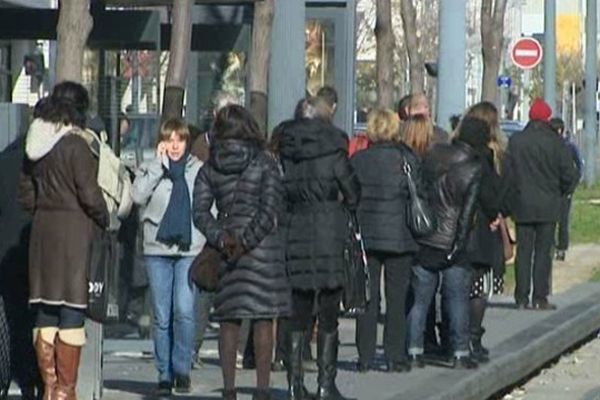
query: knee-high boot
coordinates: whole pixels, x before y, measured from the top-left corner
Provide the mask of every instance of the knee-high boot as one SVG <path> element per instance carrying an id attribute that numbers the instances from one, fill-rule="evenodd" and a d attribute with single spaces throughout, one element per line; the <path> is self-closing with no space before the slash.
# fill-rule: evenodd
<path id="1" fill-rule="evenodd" d="M 57 375 L 55 355 L 55 338 L 59 328 L 49 327 L 34 330 L 34 343 L 39 370 L 44 386 L 44 391 L 43 400 L 54 400 L 57 383 Z"/>
<path id="2" fill-rule="evenodd" d="M 56 341 L 55 351 L 56 355 L 56 365 L 58 381 L 56 392 L 56 400 L 77 400 L 76 390 L 81 353 L 81 349 L 85 342 L 85 333 L 83 328 L 61 330 Z"/>
<path id="3" fill-rule="evenodd" d="M 308 391 L 304 385 L 303 358 L 304 341 L 305 341 L 306 332 L 302 331 L 293 331 L 289 330 L 287 333 L 288 338 L 286 359 L 285 362 L 287 371 L 288 385 L 288 392 L 289 400 L 312 400 L 315 398 Z"/>
<path id="4" fill-rule="evenodd" d="M 337 372 L 338 347 L 339 343 L 338 338 L 338 332 L 329 333 L 319 331 L 317 338 L 317 353 L 318 375 L 318 383 L 317 400 L 349 400 L 340 393 L 335 383 Z"/>

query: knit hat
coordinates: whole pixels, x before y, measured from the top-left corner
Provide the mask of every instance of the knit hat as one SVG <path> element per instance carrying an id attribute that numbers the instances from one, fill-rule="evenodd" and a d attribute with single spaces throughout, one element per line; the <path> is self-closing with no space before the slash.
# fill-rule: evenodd
<path id="1" fill-rule="evenodd" d="M 533 121 L 541 121 L 548 122 L 552 115 L 552 109 L 544 100 L 540 98 L 536 98 L 533 102 L 530 107 L 529 115 L 529 119 Z"/>

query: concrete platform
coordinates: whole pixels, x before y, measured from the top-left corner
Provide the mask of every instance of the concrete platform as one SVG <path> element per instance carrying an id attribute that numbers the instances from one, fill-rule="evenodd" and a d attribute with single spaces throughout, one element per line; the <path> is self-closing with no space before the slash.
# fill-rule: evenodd
<path id="1" fill-rule="evenodd" d="M 406 374 L 390 374 L 383 372 L 371 372 L 367 374 L 358 374 L 355 369 L 356 351 L 354 344 L 354 320 L 341 321 L 341 341 L 338 384 L 345 395 L 357 399 L 364 400 L 481 400 L 520 380 L 582 339 L 600 329 L 600 284 L 583 284 L 551 299 L 560 307 L 555 311 L 519 311 L 513 308 L 512 298 L 494 297 L 484 323 L 488 332 L 483 340 L 491 351 L 491 361 L 474 371 L 458 371 L 432 366 Z M 103 400 L 152 399 L 156 381 L 156 373 L 151 355 L 153 342 L 136 340 L 106 340 L 104 346 L 104 389 Z M 205 343 L 205 367 L 193 371 L 193 393 L 189 396 L 175 396 L 173 398 L 220 399 L 221 377 L 216 348 L 216 337 L 211 337 Z M 250 399 L 255 379 L 254 371 L 238 371 L 237 385 L 241 393 L 238 399 Z M 285 399 L 286 373 L 277 373 L 272 375 L 275 399 Z M 316 386 L 316 374 L 307 374 L 307 386 L 313 391 Z M 378 349 L 379 360 L 383 369 L 383 358 Z"/>

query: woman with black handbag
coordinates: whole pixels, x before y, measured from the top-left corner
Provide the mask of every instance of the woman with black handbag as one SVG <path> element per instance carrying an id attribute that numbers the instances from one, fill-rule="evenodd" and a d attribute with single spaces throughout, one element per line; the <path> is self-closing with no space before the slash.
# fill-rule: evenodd
<path id="1" fill-rule="evenodd" d="M 307 327 L 316 312 L 318 320 L 317 350 L 318 378 L 317 400 L 344 400 L 336 386 L 338 343 L 338 315 L 345 277 L 344 249 L 349 236 L 347 210 L 355 211 L 360 197 L 360 185 L 347 158 L 348 142 L 346 134 L 327 121 L 328 109 L 320 104 L 318 99 L 308 98 L 299 103 L 294 120 L 283 122 L 280 127 L 279 147 L 288 202 L 289 223 L 286 246 L 286 268 L 292 288 L 293 311 L 287 345 L 288 355 L 286 362 L 290 399 L 299 400 L 311 398 L 303 384 L 302 355 Z"/>
<path id="2" fill-rule="evenodd" d="M 161 126 L 156 158 L 143 163 L 138 170 L 133 185 L 132 196 L 135 203 L 141 206 L 140 218 L 143 224 L 143 251 L 150 288 L 154 313 L 154 345 L 156 366 L 158 370 L 158 383 L 157 396 L 168 396 L 174 387 L 176 392 L 187 393 L 191 391 L 190 374 L 195 333 L 194 301 L 196 289 L 189 279 L 189 273 L 194 256 L 200 252 L 206 240 L 193 225 L 191 206 L 194 181 L 202 164 L 197 158 L 189 153 L 190 143 L 190 133 L 186 123 L 179 119 L 168 119 Z"/>
<path id="3" fill-rule="evenodd" d="M 420 187 L 419 161 L 410 148 L 400 142 L 399 123 L 397 115 L 389 110 L 377 109 L 370 112 L 367 125 L 367 135 L 371 143 L 368 149 L 356 153 L 351 160 L 361 185 L 362 195 L 358 210 L 358 217 L 367 252 L 370 275 L 371 300 L 364 314 L 359 316 L 356 321 L 356 342 L 359 354 L 358 369 L 362 373 L 374 368 L 373 361 L 376 352 L 377 326 L 380 298 L 380 280 L 382 267 L 384 267 L 386 306 L 384 330 L 384 348 L 388 372 L 406 372 L 411 369 L 407 359 L 405 339 L 406 335 L 405 301 L 410 284 L 411 269 L 413 258 L 418 246 L 409 227 L 407 211 L 410 206 L 410 194 L 408 178 L 404 170 L 405 164 L 411 169 L 412 179 L 416 181 L 416 186 Z"/>
<path id="4" fill-rule="evenodd" d="M 283 237 L 279 226 L 283 215 L 283 190 L 280 171 L 274 157 L 265 149 L 263 137 L 255 120 L 245 108 L 237 105 L 223 107 L 217 114 L 214 126 L 215 137 L 210 149 L 209 162 L 199 171 L 194 190 L 194 223 L 206 235 L 208 244 L 219 251 L 222 257 L 219 267 L 219 278 L 215 295 L 212 319 L 220 323 L 219 349 L 224 383 L 223 399 L 236 400 L 235 381 L 235 367 L 239 333 L 242 320 L 249 319 L 253 323 L 257 385 L 258 389 L 253 398 L 259 400 L 270 399 L 269 384 L 273 342 L 272 320 L 290 313 L 290 289 L 285 275 Z M 214 202 L 218 211 L 217 219 L 210 212 Z"/>

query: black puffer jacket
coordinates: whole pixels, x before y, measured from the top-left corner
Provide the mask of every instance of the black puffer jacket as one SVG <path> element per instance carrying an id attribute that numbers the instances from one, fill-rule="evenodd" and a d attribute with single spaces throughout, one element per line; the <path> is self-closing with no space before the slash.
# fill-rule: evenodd
<path id="1" fill-rule="evenodd" d="M 381 251 L 398 254 L 416 252 L 418 247 L 407 224 L 407 206 L 410 200 L 410 196 L 406 174 L 402 171 L 405 157 L 412 169 L 412 177 L 420 187 L 420 164 L 413 152 L 403 144 L 392 142 L 373 143 L 369 148 L 355 154 L 351 161 L 361 184 L 361 198 L 358 210 L 358 217 L 367 250 Z"/>
<path id="2" fill-rule="evenodd" d="M 197 176 L 194 191 L 194 223 L 212 245 L 217 247 L 225 231 L 231 232 L 242 241 L 244 248 L 249 251 L 233 264 L 223 263 L 215 300 L 213 320 L 276 318 L 288 315 L 291 309 L 290 289 L 285 275 L 283 237 L 279 226 L 283 212 L 283 190 L 280 171 L 273 157 L 253 143 L 236 140 L 214 141 L 210 151 L 209 162 L 203 166 Z M 214 201 L 219 212 L 217 220 L 210 212 Z"/>
<path id="3" fill-rule="evenodd" d="M 481 180 L 481 163 L 475 151 L 466 143 L 459 141 L 455 141 L 451 144 L 436 144 L 426 156 L 423 163 L 423 177 L 428 193 L 431 206 L 436 216 L 437 228 L 433 234 L 425 238 L 419 239 L 420 243 L 439 250 L 457 254 L 466 248 L 468 235 L 472 227 L 472 223 Z"/>
<path id="4" fill-rule="evenodd" d="M 304 290 L 317 290 L 323 288 L 337 288 L 342 286 L 344 275 L 343 250 L 348 237 L 348 216 L 345 207 L 355 211 L 359 200 L 360 186 L 347 157 L 348 140 L 344 133 L 325 121 L 305 119 L 285 122 L 280 127 L 280 153 L 284 174 L 284 182 L 287 194 L 289 221 L 286 250 L 286 268 L 293 288 Z M 340 201 L 340 192 L 344 203 Z"/>

